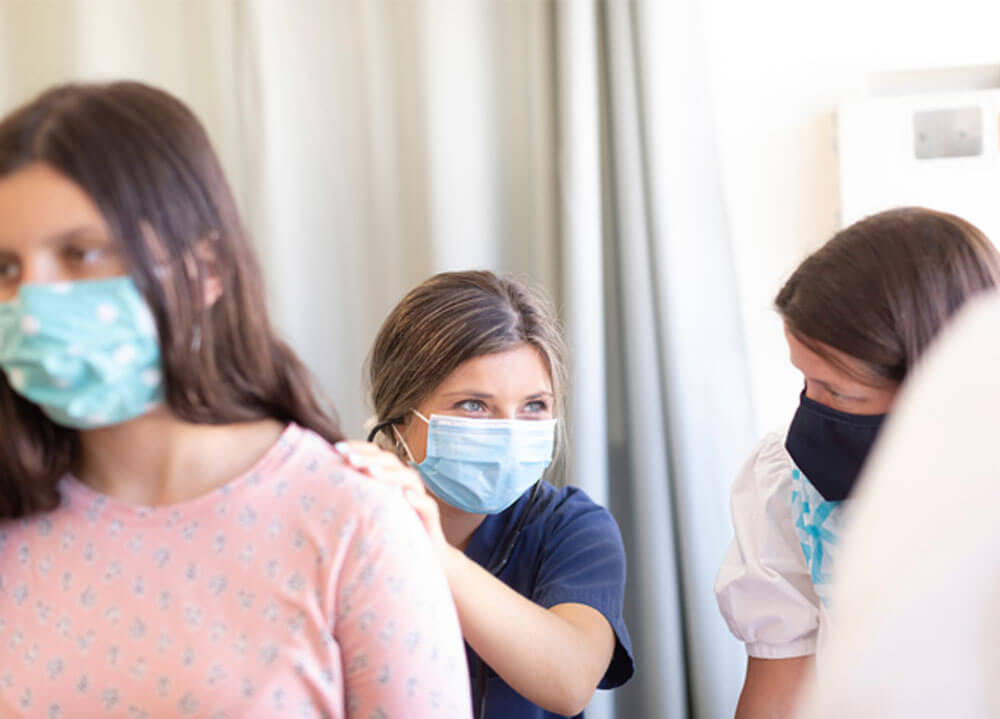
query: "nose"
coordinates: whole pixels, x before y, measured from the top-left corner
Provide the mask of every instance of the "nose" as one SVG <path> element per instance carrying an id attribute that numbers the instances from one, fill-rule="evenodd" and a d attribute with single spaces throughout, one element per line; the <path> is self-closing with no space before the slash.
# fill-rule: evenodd
<path id="1" fill-rule="evenodd" d="M 49 284 L 66 280 L 57 261 L 44 254 L 36 254 L 32 253 L 22 257 L 20 271 L 19 284 Z"/>
<path id="2" fill-rule="evenodd" d="M 499 405 L 496 407 L 491 415 L 491 419 L 516 419 L 518 416 L 519 407 L 516 403 L 511 405 Z"/>
<path id="3" fill-rule="evenodd" d="M 36 254 L 29 254 L 18 258 L 14 267 L 14 271 L 5 279 L 0 287 L 0 301 L 7 301 L 15 297 L 20 287 L 26 284 L 53 284 L 67 279 L 61 273 L 58 263 Z"/>

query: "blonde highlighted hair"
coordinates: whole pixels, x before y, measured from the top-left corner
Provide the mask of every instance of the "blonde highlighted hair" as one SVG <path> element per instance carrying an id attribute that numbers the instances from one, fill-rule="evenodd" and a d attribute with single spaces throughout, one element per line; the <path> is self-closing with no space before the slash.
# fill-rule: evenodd
<path id="1" fill-rule="evenodd" d="M 390 313 L 382 324 L 366 362 L 367 383 L 375 414 L 375 425 L 383 429 L 378 436 L 382 446 L 401 452 L 390 426 L 401 423 L 462 363 L 476 357 L 507 351 L 525 343 L 535 348 L 545 363 L 550 375 L 554 394 L 553 415 L 563 416 L 565 391 L 568 378 L 565 341 L 551 302 L 542 294 L 510 276 L 500 276 L 488 271 L 462 271 L 435 275 L 411 290 Z M 564 444 L 561 430 L 557 442 L 557 455 Z"/>

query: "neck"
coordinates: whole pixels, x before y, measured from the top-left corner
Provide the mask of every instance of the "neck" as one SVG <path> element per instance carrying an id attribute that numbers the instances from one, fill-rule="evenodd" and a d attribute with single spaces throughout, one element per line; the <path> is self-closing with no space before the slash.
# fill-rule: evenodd
<path id="1" fill-rule="evenodd" d="M 463 552 L 475 531 L 485 519 L 486 514 L 474 514 L 462 511 L 434 497 L 439 509 L 440 520 L 443 533 L 448 543 Z"/>
<path id="2" fill-rule="evenodd" d="M 164 407 L 138 418 L 115 426 L 80 432 L 81 455 L 74 472 L 81 481 L 96 490 L 124 503 L 153 506 L 187 501 L 217 488 L 251 468 L 275 441 L 283 427 L 273 419 L 226 425 L 199 425 L 180 420 Z"/>

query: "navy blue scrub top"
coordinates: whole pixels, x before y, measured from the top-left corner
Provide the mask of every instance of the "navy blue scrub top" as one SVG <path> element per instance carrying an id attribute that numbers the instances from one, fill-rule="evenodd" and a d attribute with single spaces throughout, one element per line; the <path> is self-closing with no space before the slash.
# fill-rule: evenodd
<path id="1" fill-rule="evenodd" d="M 496 515 L 488 515 L 472 536 L 465 551 L 466 556 L 489 571 L 498 566 L 512 530 L 524 512 L 529 512 L 509 561 L 499 576 L 504 583 L 544 608 L 570 602 L 587 605 L 604 614 L 616 636 L 614 656 L 598 688 L 609 689 L 622 685 L 633 675 L 634 667 L 630 640 L 622 615 L 626 569 L 624 548 L 618 526 L 608 511 L 594 502 L 578 487 L 558 489 L 543 481 L 534 504 L 528 508 L 531 489 L 524 493 L 510 508 Z M 521 696 L 491 669 L 485 666 L 487 677 L 485 719 L 548 719 L 562 716 L 544 710 Z M 479 687 L 484 664 L 467 644 L 475 718 L 480 704 Z"/>

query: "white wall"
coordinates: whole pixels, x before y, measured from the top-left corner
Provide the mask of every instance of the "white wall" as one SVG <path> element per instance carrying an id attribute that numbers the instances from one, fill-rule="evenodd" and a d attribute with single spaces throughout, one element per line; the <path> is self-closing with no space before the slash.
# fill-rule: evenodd
<path id="1" fill-rule="evenodd" d="M 839 228 L 838 176 L 834 109 L 840 100 L 867 93 L 874 73 L 1000 63 L 1000 3 L 980 0 L 952 0 L 946 4 L 900 0 L 842 0 L 820 3 L 813 0 L 702 0 L 712 96 L 716 115 L 724 185 L 736 255 L 759 431 L 788 422 L 802 381 L 788 363 L 779 320 L 771 309 L 773 297 L 797 262 Z"/>

